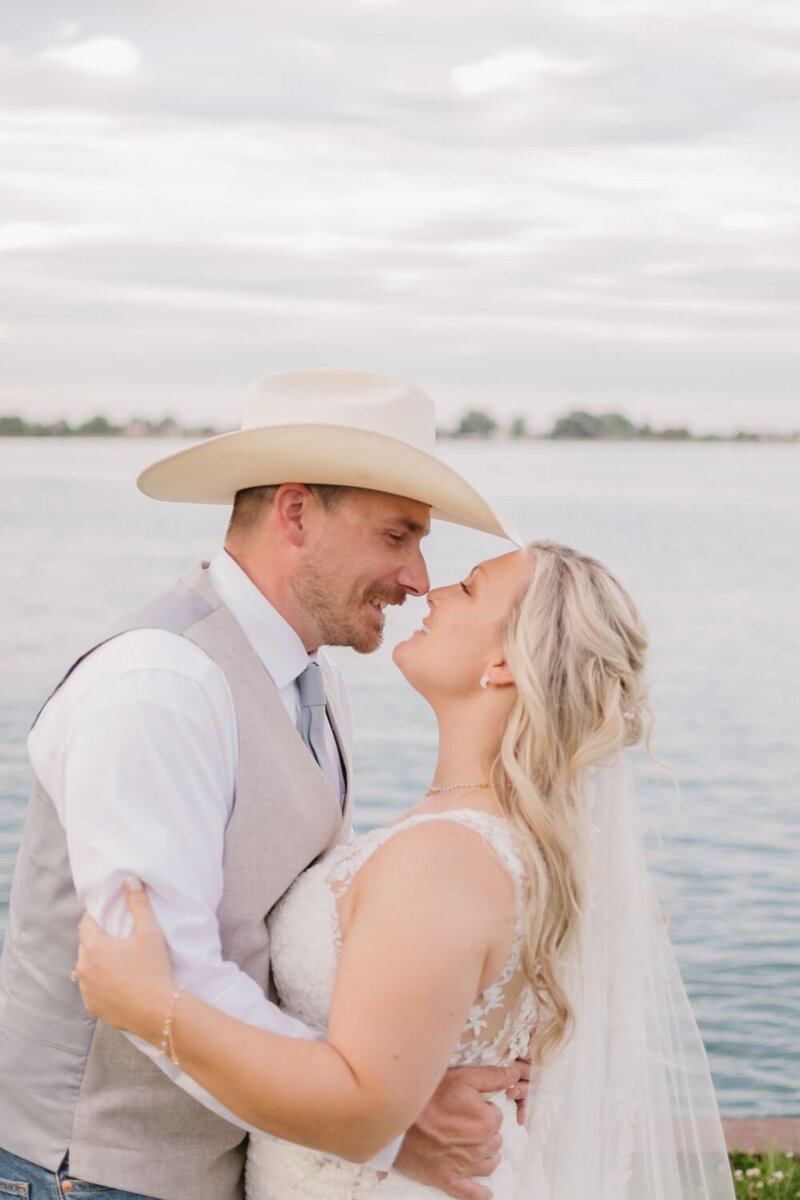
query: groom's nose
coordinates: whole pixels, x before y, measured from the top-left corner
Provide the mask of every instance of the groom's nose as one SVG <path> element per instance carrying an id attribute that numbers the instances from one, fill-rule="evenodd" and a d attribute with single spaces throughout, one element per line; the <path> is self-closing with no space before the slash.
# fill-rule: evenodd
<path id="1" fill-rule="evenodd" d="M 427 567 L 421 550 L 417 547 L 412 556 L 403 566 L 397 577 L 398 584 L 405 589 L 406 593 L 418 596 L 424 595 L 429 591 L 430 583 Z"/>

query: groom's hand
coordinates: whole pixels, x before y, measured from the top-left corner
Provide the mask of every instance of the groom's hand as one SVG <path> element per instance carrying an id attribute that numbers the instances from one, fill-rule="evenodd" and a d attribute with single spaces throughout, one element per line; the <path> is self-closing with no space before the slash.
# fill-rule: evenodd
<path id="1" fill-rule="evenodd" d="M 517 1109 L 517 1123 L 524 1128 L 527 1120 L 527 1104 L 530 1087 L 531 1075 L 531 1058 L 517 1059 L 516 1063 L 520 1072 L 520 1081 L 507 1091 L 508 1098 L 515 1102 Z"/>
<path id="2" fill-rule="evenodd" d="M 499 1132 L 502 1120 L 501 1112 L 487 1097 L 487 1093 L 500 1093 L 518 1087 L 522 1078 L 520 1064 L 507 1067 L 462 1067 L 449 1070 L 417 1122 L 406 1134 L 393 1167 L 407 1176 L 442 1191 L 458 1200 L 490 1200 L 491 1190 L 471 1178 L 491 1175 L 501 1161 L 502 1140 Z"/>

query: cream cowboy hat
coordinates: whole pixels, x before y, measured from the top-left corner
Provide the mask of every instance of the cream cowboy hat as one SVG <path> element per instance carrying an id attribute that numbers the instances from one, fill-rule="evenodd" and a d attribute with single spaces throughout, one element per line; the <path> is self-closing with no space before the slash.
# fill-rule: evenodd
<path id="1" fill-rule="evenodd" d="M 431 516 L 520 542 L 512 526 L 455 471 L 435 457 L 435 412 L 432 400 L 414 385 L 392 376 L 344 370 L 305 370 L 274 374 L 258 380 L 247 390 L 241 430 L 215 436 L 160 460 L 144 470 L 138 480 L 138 488 L 150 497 L 169 501 L 232 504 L 236 491 L 254 486 L 295 482 L 352 486 L 398 495 L 431 505 Z"/>

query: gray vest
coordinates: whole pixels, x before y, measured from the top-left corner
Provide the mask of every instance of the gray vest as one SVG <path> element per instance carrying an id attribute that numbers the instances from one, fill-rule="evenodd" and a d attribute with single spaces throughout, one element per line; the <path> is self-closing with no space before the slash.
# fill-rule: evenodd
<path id="1" fill-rule="evenodd" d="M 84 1010 L 76 984 L 69 979 L 77 955 L 77 926 L 82 911 L 70 873 L 65 833 L 53 804 L 41 785 L 35 780 L 12 888 L 8 926 L 0 969 L 0 1147 L 54 1171 L 69 1151 L 70 1174 L 103 1185 L 168 1200 L 241 1200 L 246 1141 L 241 1130 L 211 1112 L 175 1085 L 121 1034 L 93 1020 Z M 275 687 L 240 626 L 209 585 L 201 566 L 189 572 L 173 589 L 120 624 L 105 639 L 136 628 L 162 628 L 184 635 L 203 649 L 222 668 L 231 690 L 238 724 L 239 758 L 234 805 L 224 839 L 224 887 L 218 915 L 223 953 L 266 990 L 269 979 L 269 936 L 265 917 L 296 877 L 344 834 L 339 802 L 287 715 Z M 332 722 L 342 728 L 335 706 L 335 688 L 328 688 Z"/>

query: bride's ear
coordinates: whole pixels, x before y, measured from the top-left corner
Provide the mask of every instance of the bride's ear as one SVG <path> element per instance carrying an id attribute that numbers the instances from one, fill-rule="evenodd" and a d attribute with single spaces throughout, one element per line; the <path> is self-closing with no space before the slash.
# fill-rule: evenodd
<path id="1" fill-rule="evenodd" d="M 488 665 L 483 677 L 488 683 L 484 686 L 503 688 L 515 685 L 515 680 L 510 668 L 505 659 L 497 659 Z"/>

